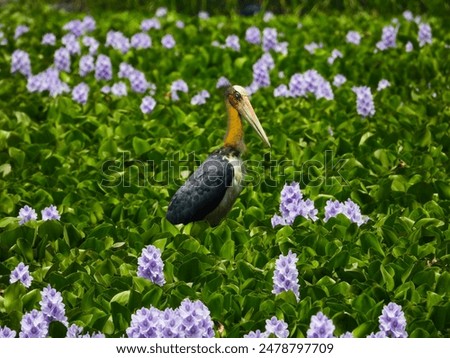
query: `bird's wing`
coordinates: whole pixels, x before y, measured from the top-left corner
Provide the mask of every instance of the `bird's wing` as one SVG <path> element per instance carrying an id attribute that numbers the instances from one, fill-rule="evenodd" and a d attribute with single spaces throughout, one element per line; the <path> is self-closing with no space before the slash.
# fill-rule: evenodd
<path id="1" fill-rule="evenodd" d="M 211 154 L 189 178 L 186 182 L 174 195 L 169 205 L 166 217 L 172 224 L 187 223 L 201 220 L 218 206 L 225 194 L 227 188 L 231 186 L 234 173 L 233 165 L 229 162 L 225 156 L 218 154 Z"/>

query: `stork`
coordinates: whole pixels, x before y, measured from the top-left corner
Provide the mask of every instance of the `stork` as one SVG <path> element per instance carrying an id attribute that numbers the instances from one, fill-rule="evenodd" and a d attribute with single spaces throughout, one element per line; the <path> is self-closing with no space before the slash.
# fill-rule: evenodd
<path id="1" fill-rule="evenodd" d="M 212 226 L 217 226 L 230 210 L 243 188 L 242 184 L 245 173 L 241 155 L 245 150 L 243 123 L 243 118 L 251 125 L 261 138 L 264 143 L 270 147 L 269 141 L 249 100 L 247 92 L 243 87 L 237 85 L 228 87 L 225 93 L 225 100 L 228 117 L 228 125 L 223 147 L 213 152 L 199 167 L 178 190 L 171 199 L 166 216 L 169 222 L 173 224 L 185 224 L 196 221 L 205 220 Z"/>

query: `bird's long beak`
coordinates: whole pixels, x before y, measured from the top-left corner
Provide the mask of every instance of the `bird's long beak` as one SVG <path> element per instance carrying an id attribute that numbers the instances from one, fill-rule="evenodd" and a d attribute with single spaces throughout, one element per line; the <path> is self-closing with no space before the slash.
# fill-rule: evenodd
<path id="1" fill-rule="evenodd" d="M 260 123 L 258 118 L 248 98 L 244 96 L 239 109 L 239 112 L 241 116 L 250 123 L 250 124 L 258 134 L 266 145 L 271 146 L 267 136 L 263 128 Z"/>

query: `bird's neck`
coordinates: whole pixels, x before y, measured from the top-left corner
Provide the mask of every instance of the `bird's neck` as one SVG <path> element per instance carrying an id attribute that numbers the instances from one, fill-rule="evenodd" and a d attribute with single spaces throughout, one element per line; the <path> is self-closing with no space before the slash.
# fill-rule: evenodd
<path id="1" fill-rule="evenodd" d="M 242 123 L 240 116 L 238 112 L 234 107 L 227 103 L 228 122 L 228 126 L 224 141 L 224 147 L 231 147 L 241 152 L 245 151 L 245 145 L 243 139 L 244 135 Z"/>

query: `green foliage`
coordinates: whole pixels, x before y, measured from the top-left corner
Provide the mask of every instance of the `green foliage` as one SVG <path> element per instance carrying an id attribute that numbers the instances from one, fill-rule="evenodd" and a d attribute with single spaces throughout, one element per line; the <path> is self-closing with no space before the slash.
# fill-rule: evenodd
<path id="1" fill-rule="evenodd" d="M 288 323 L 291 337 L 305 337 L 311 316 L 321 310 L 334 321 L 337 335 L 351 330 L 359 338 L 378 330 L 378 317 L 384 305 L 391 301 L 402 305 L 408 322 L 407 331 L 411 337 L 441 337 L 450 335 L 450 255 L 448 154 L 449 146 L 448 45 L 450 38 L 441 18 L 423 16 L 433 29 L 433 44 L 419 49 L 416 24 L 401 20 L 397 48 L 374 54 L 374 48 L 388 19 L 371 14 L 329 16 L 319 13 L 302 17 L 303 28 L 297 29 L 298 17 L 285 15 L 265 24 L 261 17 L 245 18 L 217 16 L 205 21 L 172 13 L 161 21 L 164 31 L 152 33 L 153 49 L 124 55 L 101 45 L 100 52 L 111 56 L 115 70 L 125 60 L 145 72 L 148 80 L 158 85 L 155 111 L 145 117 L 139 110 L 141 96 L 132 93 L 122 100 L 99 93 L 103 83 L 97 83 L 92 76 L 85 79 L 91 87 L 90 99 L 84 107 L 73 102 L 68 94 L 54 98 L 27 92 L 25 78 L 9 73 L 11 53 L 17 48 L 28 49 L 35 74 L 53 62 L 53 50 L 39 45 L 43 34 L 52 30 L 60 36 L 63 23 L 82 16 L 40 6 L 32 18 L 13 4 L 0 9 L 0 23 L 4 23 L 9 45 L 0 47 L 0 275 L 0 324 L 19 331 L 22 314 L 39 307 L 40 290 L 49 284 L 62 293 L 69 321 L 116 338 L 123 335 L 135 310 L 152 305 L 160 309 L 177 307 L 184 298 L 199 299 L 210 309 L 217 336 L 239 337 L 251 330 L 264 329 L 265 320 L 275 315 Z M 266 150 L 255 134 L 246 128 L 248 174 L 246 187 L 224 222 L 212 229 L 203 222 L 174 226 L 164 218 L 169 200 L 191 171 L 214 149 L 221 145 L 225 127 L 221 92 L 213 92 L 220 75 L 244 86 L 252 82 L 252 66 L 262 54 L 261 48 L 244 42 L 245 31 L 250 25 L 276 27 L 289 43 L 289 55 L 273 53 L 276 69 L 271 72 L 272 87 L 259 90 L 251 101 L 273 145 Z M 311 98 L 273 98 L 273 88 L 287 82 L 292 74 L 314 68 L 329 81 L 340 72 L 349 80 L 341 88 L 333 88 L 335 100 L 328 101 Z M 272 228 L 270 219 L 279 209 L 279 194 L 285 182 L 299 181 L 305 196 L 315 201 L 321 219 L 313 222 L 298 217 L 292 226 Z M 276 257 L 291 250 L 297 254 L 301 297 L 298 303 L 293 293 L 272 294 L 272 279 Z M 137 258 L 143 248 L 151 243 L 162 250 L 166 283 L 162 288 L 136 276 Z M 103 40 L 110 27 L 130 35 L 139 31 L 139 22 L 149 15 L 137 12 L 117 12 L 98 17 L 94 36 Z M 340 215 L 324 223 L 323 208 L 328 199 L 355 200 L 370 221 L 359 227 Z M 36 221 L 19 226 L 16 216 L 23 205 L 31 205 L 38 213 L 51 203 L 59 207 L 61 221 Z M 373 118 L 362 120 L 355 111 L 354 84 L 371 86 L 377 112 Z M 19 283 L 9 284 L 10 271 L 21 261 L 29 265 L 34 280 L 28 290 Z M 190 91 L 175 103 L 167 97 L 171 82 L 180 78 L 189 83 Z M 228 34 L 238 34 L 242 40 L 240 53 L 211 46 L 213 40 L 223 43 Z M 191 106 L 189 97 L 202 89 L 208 89 L 212 96 L 203 107 Z M 172 32 L 177 40 L 176 52 L 164 50 L 160 44 L 161 35 Z M 345 35 L 351 29 L 364 35 L 360 47 L 345 43 Z M 15 42 L 13 38 L 14 26 L 26 22 L 33 30 Z M 77 73 L 78 59 L 65 79 L 72 87 L 82 80 Z M 338 48 L 345 56 L 330 67 L 326 61 L 333 48 Z M 303 47 L 312 41 L 324 43 L 324 47 L 311 56 Z M 49 328 L 53 337 L 65 336 L 65 327 L 56 323 Z M 389 79 L 393 87 L 376 93 L 376 85 L 381 78 Z M 404 51 L 404 43 L 412 40 L 415 50 L 409 53 Z M 186 22 L 183 30 L 175 28 L 177 18 Z M 282 70 L 285 78 L 276 76 Z"/>

